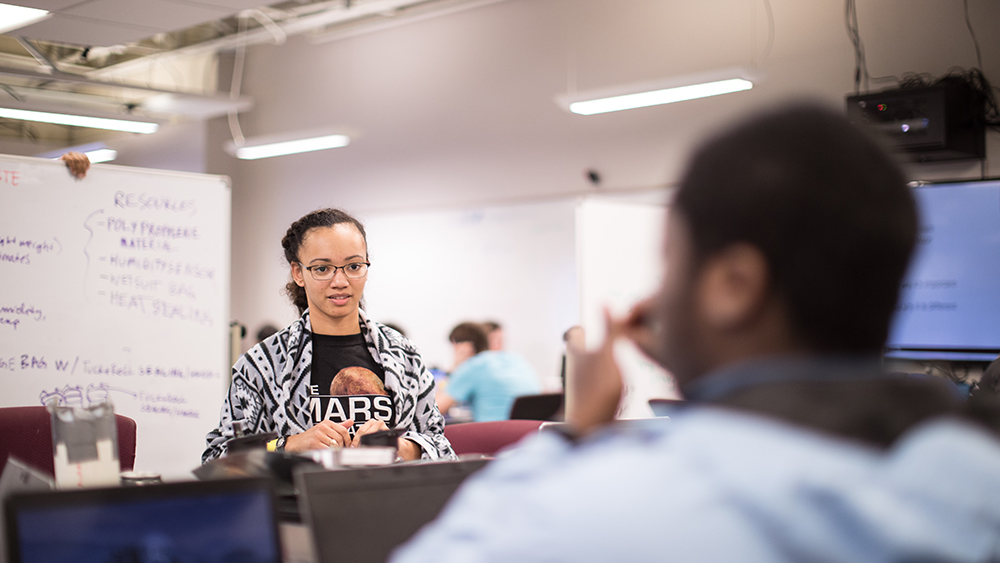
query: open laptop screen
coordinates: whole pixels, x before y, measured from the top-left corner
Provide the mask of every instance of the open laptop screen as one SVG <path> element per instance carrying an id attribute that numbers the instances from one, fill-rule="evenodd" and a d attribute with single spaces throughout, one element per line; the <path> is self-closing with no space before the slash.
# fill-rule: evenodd
<path id="1" fill-rule="evenodd" d="M 278 563 L 281 558 L 280 542 L 274 514 L 273 496 L 268 480 L 236 479 L 221 481 L 178 483 L 150 486 L 35 493 L 11 497 L 6 506 L 11 563 L 104 562 L 209 562 Z"/>
<path id="2" fill-rule="evenodd" d="M 362 469 L 325 471 L 317 471 L 306 468 L 296 473 L 296 483 L 300 491 L 301 511 L 313 534 L 317 563 L 381 563 L 388 558 L 393 549 L 410 538 L 425 524 L 433 520 L 464 480 L 487 464 L 485 459 L 466 461 L 408 464 Z"/>

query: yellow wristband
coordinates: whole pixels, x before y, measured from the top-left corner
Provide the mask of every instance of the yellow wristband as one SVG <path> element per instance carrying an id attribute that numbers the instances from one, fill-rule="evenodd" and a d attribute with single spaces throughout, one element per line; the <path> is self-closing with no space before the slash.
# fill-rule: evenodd
<path id="1" fill-rule="evenodd" d="M 276 451 L 278 439 L 275 439 L 268 442 L 267 441 L 266 447 L 267 451 L 272 452 Z"/>

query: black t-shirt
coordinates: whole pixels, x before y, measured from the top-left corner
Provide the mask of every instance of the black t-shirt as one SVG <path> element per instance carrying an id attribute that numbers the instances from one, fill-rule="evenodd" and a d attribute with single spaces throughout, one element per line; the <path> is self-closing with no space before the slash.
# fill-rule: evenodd
<path id="1" fill-rule="evenodd" d="M 394 410 L 390 397 L 381 398 L 377 396 L 388 394 L 384 387 L 385 371 L 372 357 L 362 334 L 334 336 L 312 333 L 313 350 L 310 397 L 313 424 L 327 418 L 339 422 L 353 417 L 356 428 L 372 417 L 384 420 L 391 429 Z M 344 397 L 352 395 L 360 396 L 353 399 L 342 398 L 339 405 L 330 405 L 331 396 Z M 336 388 L 330 388 L 336 380 Z"/>

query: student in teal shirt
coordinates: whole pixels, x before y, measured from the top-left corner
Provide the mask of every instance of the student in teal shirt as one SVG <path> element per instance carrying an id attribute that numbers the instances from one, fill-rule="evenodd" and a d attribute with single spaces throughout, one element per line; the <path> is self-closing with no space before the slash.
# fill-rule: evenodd
<path id="1" fill-rule="evenodd" d="M 519 396 L 540 393 L 540 387 L 537 377 L 529 364 L 517 355 L 504 351 L 489 351 L 487 335 L 483 327 L 475 323 L 466 322 L 458 325 L 453 329 L 449 337 L 455 352 L 455 370 L 450 374 L 447 385 L 437 395 L 438 408 L 444 413 L 457 402 L 468 403 L 472 408 L 474 420 L 478 422 L 508 419 L 514 399 Z"/>

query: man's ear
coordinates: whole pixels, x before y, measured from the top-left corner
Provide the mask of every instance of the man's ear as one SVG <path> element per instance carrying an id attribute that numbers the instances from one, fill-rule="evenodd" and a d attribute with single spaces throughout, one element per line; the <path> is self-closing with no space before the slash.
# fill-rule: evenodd
<path id="1" fill-rule="evenodd" d="M 712 326 L 724 330 L 741 327 L 754 320 L 760 313 L 767 302 L 770 291 L 770 276 L 767 261 L 762 252 L 755 246 L 744 243 L 736 243 L 717 253 L 705 262 L 698 277 L 698 303 L 703 319 Z"/>
<path id="2" fill-rule="evenodd" d="M 291 270 L 291 275 L 294 282 L 299 286 L 303 288 L 305 284 L 303 276 L 303 271 L 301 265 L 294 262 L 290 264 Z"/>

